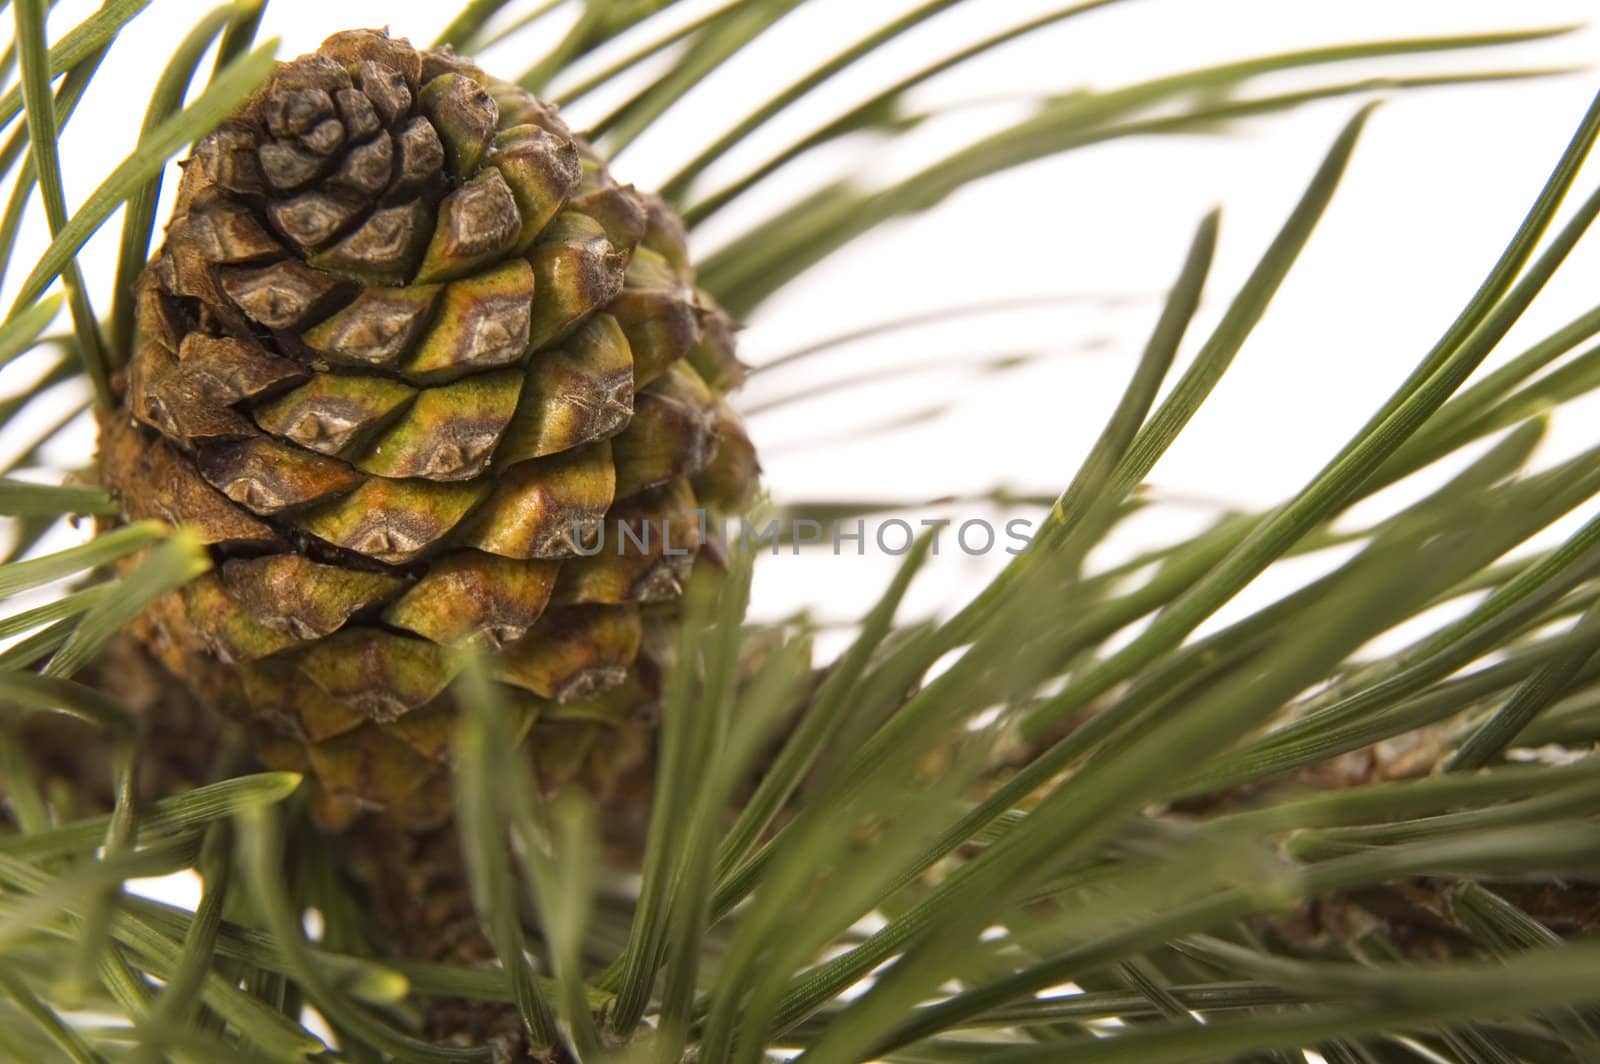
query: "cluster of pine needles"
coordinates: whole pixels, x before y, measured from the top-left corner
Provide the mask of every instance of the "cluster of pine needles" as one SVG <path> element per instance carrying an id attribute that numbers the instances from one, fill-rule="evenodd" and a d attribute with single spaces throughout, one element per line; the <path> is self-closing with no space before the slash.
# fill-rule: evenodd
<path id="1" fill-rule="evenodd" d="M 1600 733 L 1600 516 L 1553 548 L 1518 549 L 1600 492 L 1600 449 L 1530 472 L 1551 411 L 1600 387 L 1599 305 L 1510 358 L 1500 344 L 1600 213 L 1600 190 L 1555 219 L 1600 131 L 1600 102 L 1587 114 L 1482 284 L 1395 393 L 1301 490 L 1269 510 L 1230 514 L 1198 535 L 1109 569 L 1089 566 L 1090 553 L 1141 507 L 1141 484 L 1221 379 L 1330 204 L 1369 111 L 1357 109 L 1249 276 L 1177 380 L 1170 371 L 1203 292 L 1219 229 L 1203 218 L 1124 392 L 1030 550 L 951 616 L 908 620 L 900 605 L 930 554 L 921 540 L 836 660 L 814 673 L 804 622 L 752 655 L 743 616 L 756 557 L 736 556 L 720 595 L 694 595 L 666 692 L 648 839 L 636 881 L 605 875 L 586 802 L 538 798 L 490 683 L 468 668 L 455 747 L 457 815 L 480 918 L 502 964 L 473 969 L 384 958 L 366 946 L 323 839 L 305 827 L 297 777 L 222 757 L 214 783 L 147 803 L 137 796 L 149 740 L 117 695 L 76 678 L 133 617 L 207 565 L 194 537 L 153 523 L 103 530 L 62 551 L 38 548 L 65 519 L 118 512 L 88 472 L 50 467 L 49 444 L 107 396 L 132 334 L 134 282 L 151 249 L 160 186 L 171 162 L 269 74 L 277 43 L 255 41 L 262 2 L 223 5 L 174 35 L 135 150 L 69 210 L 57 140 L 128 20 L 194 14 L 169 0 L 114 0 L 49 42 L 46 0 L 10 0 L 15 39 L 0 57 L 0 169 L 14 175 L 0 221 L 0 269 L 28 270 L 0 327 L 0 365 L 26 355 L 46 367 L 29 390 L 0 401 L 0 428 L 29 437 L 0 482 L 10 533 L 0 568 L 0 779 L 0 1058 L 22 1061 L 481 1061 L 488 1048 L 429 1044 L 415 1035 L 416 995 L 511 1005 L 552 1059 L 752 1064 L 762 1060 L 1154 1063 L 1224 1061 L 1600 1061 L 1600 942 L 1591 940 L 1600 854 L 1600 763 L 1583 755 Z M 925 120 L 906 101 L 943 71 L 1115 0 L 1066 5 L 937 57 L 721 185 L 705 175 L 774 118 L 804 118 L 810 91 L 963 0 L 930 0 L 840 45 L 685 160 L 662 189 L 691 225 L 744 223 L 700 269 L 703 286 L 740 319 L 860 237 L 1004 169 L 1108 139 L 1199 131 L 1323 99 L 1546 73 L 1507 67 L 1449 76 L 1348 77 L 1350 64 L 1443 51 L 1510 48 L 1561 30 L 1355 43 L 1185 71 L 1112 90 L 1042 98 L 1028 114 L 881 188 L 829 183 L 765 216 L 757 195 L 817 148 L 903 137 Z M 680 0 L 472 0 L 439 41 L 471 55 L 516 32 L 549 49 L 518 81 L 564 105 L 605 89 L 619 102 L 588 131 L 608 156 L 627 146 L 695 85 L 808 0 L 732 0 L 667 23 Z M 32 714 L 71 714 L 99 727 L 113 808 L 93 816 L 84 796 L 36 788 L 20 726 Z M 1196 630 L 1276 562 L 1333 547 L 1349 557 L 1326 575 L 1203 636 Z M 1476 457 L 1449 481 L 1374 524 L 1344 519 L 1354 505 L 1469 448 Z M 75 256 L 120 212 L 117 274 L 110 292 L 87 286 Z M 191 870 L 204 884 L 194 912 L 125 890 L 127 881 Z M 1398 649 L 1362 657 L 1371 639 L 1447 602 L 1461 607 Z M 34 264 L 10 261 L 27 213 L 42 210 L 53 238 Z M 42 410 L 51 385 L 87 379 L 85 409 Z M 1294 91 L 1263 92 L 1260 75 L 1299 73 Z M 614 54 L 583 80 L 560 77 L 573 62 Z"/>

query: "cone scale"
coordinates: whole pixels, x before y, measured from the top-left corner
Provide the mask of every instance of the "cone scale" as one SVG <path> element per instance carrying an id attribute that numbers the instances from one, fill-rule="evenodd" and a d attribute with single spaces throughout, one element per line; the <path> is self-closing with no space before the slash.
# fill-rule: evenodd
<path id="1" fill-rule="evenodd" d="M 424 51 L 372 30 L 334 35 L 317 52 L 285 64 L 187 159 L 166 241 L 140 279 L 136 349 L 118 383 L 121 406 L 102 422 L 101 468 L 129 520 L 155 518 L 195 529 L 210 547 L 213 571 L 158 603 L 134 630 L 170 669 L 246 719 L 264 763 L 311 774 L 319 820 L 337 829 L 370 810 L 405 828 L 430 828 L 449 818 L 450 683 L 462 646 L 483 648 L 526 729 L 545 780 L 581 777 L 602 789 L 641 748 L 627 730 L 652 702 L 683 583 L 694 564 L 716 564 L 692 514 L 739 512 L 755 489 L 755 456 L 723 394 L 741 380 L 728 319 L 694 283 L 680 223 L 660 199 L 615 182 L 596 154 L 539 100 L 449 52 Z M 606 531 L 604 550 L 585 549 Z"/>

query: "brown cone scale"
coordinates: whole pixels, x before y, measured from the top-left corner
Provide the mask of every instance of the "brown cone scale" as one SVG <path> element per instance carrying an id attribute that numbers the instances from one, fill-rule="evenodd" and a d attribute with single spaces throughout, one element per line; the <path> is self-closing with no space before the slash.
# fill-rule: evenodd
<path id="1" fill-rule="evenodd" d="M 320 819 L 334 828 L 369 810 L 404 828 L 428 828 L 449 818 L 447 766 L 454 647 L 480 645 L 523 720 L 540 774 L 548 780 L 613 778 L 641 753 L 631 722 L 646 719 L 662 662 L 650 660 L 702 545 L 691 510 L 741 510 L 758 472 L 749 442 L 722 396 L 742 378 L 727 317 L 694 284 L 681 224 L 661 200 L 614 182 L 602 161 L 541 101 L 448 52 L 420 51 L 376 31 L 349 31 L 285 65 L 187 159 L 166 240 L 140 282 L 138 343 L 120 383 L 122 406 L 103 422 L 101 467 L 129 519 L 156 518 L 197 528 L 213 552 L 214 571 L 155 606 L 136 631 L 177 674 L 206 662 L 205 698 L 238 706 L 268 764 L 312 773 Z M 603 531 L 612 533 L 599 557 L 583 548 Z M 216 697 L 218 663 L 230 690 Z"/>

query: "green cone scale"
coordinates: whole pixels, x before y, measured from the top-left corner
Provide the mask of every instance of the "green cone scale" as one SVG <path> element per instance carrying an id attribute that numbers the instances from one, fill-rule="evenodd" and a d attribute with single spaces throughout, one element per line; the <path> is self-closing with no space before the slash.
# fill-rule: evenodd
<path id="1" fill-rule="evenodd" d="M 446 758 L 456 647 L 484 647 L 530 731 L 537 762 L 566 777 L 594 770 L 595 756 L 640 745 L 620 730 L 651 700 L 676 601 L 692 567 L 707 557 L 694 511 L 739 512 L 750 502 L 757 472 L 753 448 L 722 396 L 741 381 L 729 320 L 694 284 L 681 224 L 661 200 L 616 183 L 593 151 L 537 99 L 449 52 L 421 51 L 377 31 L 333 36 L 315 53 L 286 64 L 187 159 L 166 241 L 140 280 L 137 347 L 119 384 L 123 407 L 103 422 L 101 466 L 128 519 L 156 518 L 195 529 L 211 547 L 214 570 L 156 606 L 137 629 L 172 669 L 214 691 L 219 675 L 259 736 L 263 761 L 314 773 L 323 821 L 337 826 L 368 809 L 422 827 L 448 816 Z M 584 549 L 605 531 L 604 551 Z"/>

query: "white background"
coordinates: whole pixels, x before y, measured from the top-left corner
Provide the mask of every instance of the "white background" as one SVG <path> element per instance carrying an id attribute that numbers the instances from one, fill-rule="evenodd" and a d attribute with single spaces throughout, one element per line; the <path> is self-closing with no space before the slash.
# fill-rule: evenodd
<path id="1" fill-rule="evenodd" d="M 741 351 L 756 366 L 784 350 L 867 323 L 949 305 L 1045 294 L 1061 297 L 1052 308 L 896 332 L 750 383 L 749 405 L 873 367 L 906 366 L 907 375 L 752 419 L 776 499 L 924 499 L 1003 484 L 1022 491 L 1055 491 L 1066 483 L 1125 381 L 1199 218 L 1215 203 L 1225 208 L 1217 264 L 1183 358 L 1190 356 L 1285 215 L 1358 98 L 1344 98 L 1207 136 L 1110 142 L 976 183 L 935 210 L 897 222 L 833 257 L 748 321 Z M 1520 219 L 1600 81 L 1594 70 L 1548 80 L 1407 93 L 1390 99 L 1371 121 L 1330 212 L 1233 370 L 1151 479 L 1169 504 L 1129 529 L 1109 554 L 1183 534 L 1224 506 L 1268 506 L 1303 484 L 1407 373 L 1474 288 Z M 1257 0 L 1129 0 L 1032 36 L 940 79 L 915 95 L 916 108 L 958 107 L 903 146 L 854 140 L 807 163 L 789 187 L 721 218 L 694 248 L 705 253 L 812 179 L 843 173 L 876 185 L 1021 115 L 1039 95 L 1100 88 L 1251 55 L 1343 41 L 1574 23 L 1594 12 L 1586 0 L 1525 0 L 1521 3 L 1353 0 L 1330 5 Z M 615 162 L 619 177 L 648 188 L 787 80 L 909 5 L 902 0 L 818 0 L 759 40 Z M 118 41 L 63 141 L 69 201 L 79 203 L 134 144 L 148 90 L 177 39 L 206 8 L 189 0 L 156 0 Z M 1055 5 L 1038 0 L 970 0 L 804 100 L 806 120 L 784 119 L 709 176 L 712 185 L 912 66 Z M 873 600 L 895 561 L 869 548 L 867 556 L 770 559 L 757 580 L 756 613 L 771 618 L 806 606 L 825 619 L 848 620 Z M 421 44 L 433 39 L 456 4 L 442 0 L 273 0 L 261 34 L 283 37 L 282 58 L 303 52 L 340 27 L 383 24 Z M 1321 78 L 1591 63 L 1600 36 L 1591 28 L 1561 39 L 1509 49 L 1345 66 Z M 1594 303 L 1600 253 L 1591 239 L 1501 354 L 1505 355 Z M 948 547 L 913 610 L 949 605 L 1003 558 L 967 559 Z M 490 70 L 510 77 L 532 63 L 564 23 L 559 16 L 480 57 Z M 1541 458 L 1566 454 L 1594 439 L 1592 412 L 1560 418 Z M 117 231 L 113 223 L 83 256 L 91 292 L 108 290 Z M 1021 370 L 976 374 L 977 360 L 1024 351 L 1050 356 Z M 861 429 L 950 403 L 939 417 L 896 432 L 862 435 Z M 7 292 L 45 241 L 42 217 L 32 217 Z M 57 35 L 98 6 L 85 0 L 63 0 L 50 22 Z M 567 112 L 578 128 L 601 111 L 602 100 Z M 86 440 L 57 457 L 81 463 Z M 1306 82 L 1301 76 L 1262 84 L 1278 89 Z"/>

